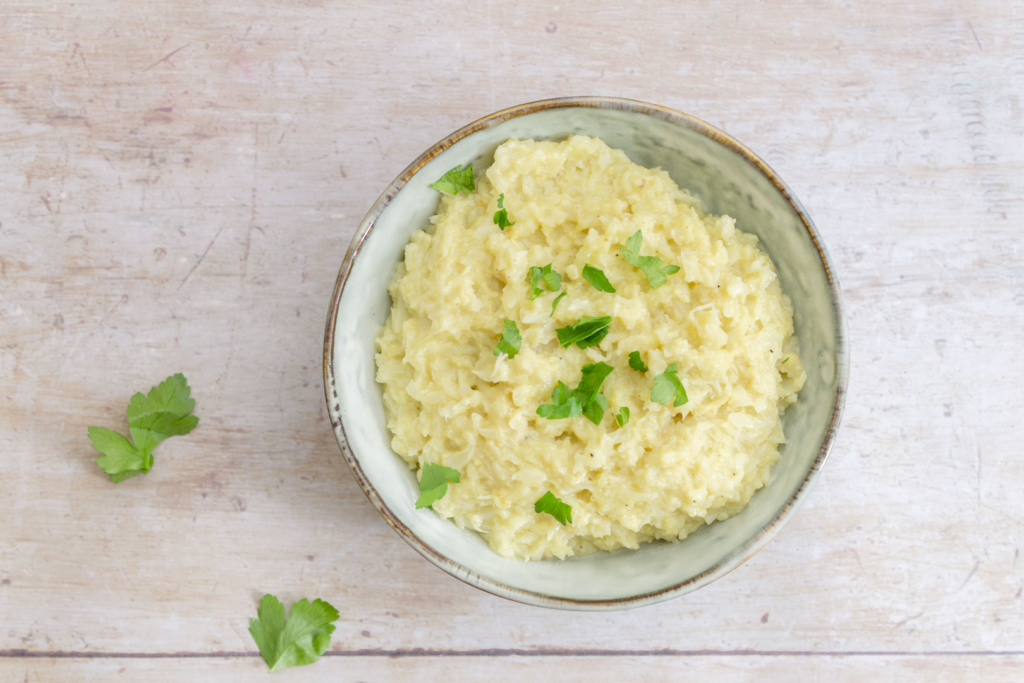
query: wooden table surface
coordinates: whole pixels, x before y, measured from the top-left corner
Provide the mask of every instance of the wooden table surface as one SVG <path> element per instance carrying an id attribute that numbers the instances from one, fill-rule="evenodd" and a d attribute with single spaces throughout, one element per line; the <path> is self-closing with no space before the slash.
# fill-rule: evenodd
<path id="1" fill-rule="evenodd" d="M 0 681 L 254 681 L 268 674 L 246 629 L 262 594 L 327 599 L 342 612 L 328 657 L 274 676 L 287 681 L 416 681 L 557 679 L 676 681 L 707 674 L 717 681 L 1024 680 L 1024 446 L 1024 1 L 590 2 L 386 2 L 169 0 L 79 3 L 4 0 L 0 19 Z M 719 582 L 666 604 L 613 614 L 569 613 L 522 606 L 474 590 L 428 564 L 388 527 L 361 493 L 338 451 L 324 407 L 321 359 L 324 322 L 335 277 L 353 231 L 384 186 L 427 146 L 464 124 L 507 105 L 584 93 L 636 98 L 684 110 L 736 136 L 779 171 L 814 217 L 835 262 L 847 305 L 853 364 L 845 418 L 827 466 L 800 512 L 765 550 Z M 150 474 L 113 486 L 98 469 L 85 430 L 94 423 L 124 430 L 128 397 L 175 372 L 184 372 L 192 384 L 201 426 L 160 446 Z"/>

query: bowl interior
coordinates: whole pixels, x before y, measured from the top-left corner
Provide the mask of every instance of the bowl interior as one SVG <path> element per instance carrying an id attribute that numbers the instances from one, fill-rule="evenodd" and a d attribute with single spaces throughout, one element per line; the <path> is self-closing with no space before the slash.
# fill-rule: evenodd
<path id="1" fill-rule="evenodd" d="M 607 105 L 541 107 L 506 119 L 496 115 L 471 134 L 460 138 L 412 172 L 397 194 L 389 187 L 354 238 L 349 271 L 338 304 L 327 384 L 332 417 L 346 456 L 371 499 L 401 534 L 431 561 L 458 577 L 488 591 L 531 604 L 582 609 L 620 608 L 653 602 L 693 590 L 728 572 L 762 547 L 774 535 L 824 461 L 838 420 L 846 369 L 843 323 L 838 294 L 816 235 L 768 174 L 741 154 L 738 145 L 706 124 L 656 109 L 644 111 L 632 104 Z M 643 166 L 665 168 L 679 185 L 702 199 L 708 211 L 734 216 L 740 229 L 755 234 L 776 265 L 783 289 L 793 299 L 795 328 L 809 378 L 796 403 L 785 412 L 784 429 L 787 440 L 768 486 L 756 493 L 748 507 L 736 517 L 704 527 L 679 543 L 650 542 L 635 551 L 621 551 L 559 561 L 526 562 L 503 559 L 492 552 L 480 537 L 413 505 L 418 495 L 416 477 L 391 450 L 379 385 L 375 382 L 374 338 L 391 308 L 386 286 L 412 232 L 425 226 L 438 206 L 438 194 L 428 186 L 450 168 L 471 162 L 477 170 L 490 165 L 495 148 L 508 138 L 561 139 L 576 133 L 599 137 Z"/>

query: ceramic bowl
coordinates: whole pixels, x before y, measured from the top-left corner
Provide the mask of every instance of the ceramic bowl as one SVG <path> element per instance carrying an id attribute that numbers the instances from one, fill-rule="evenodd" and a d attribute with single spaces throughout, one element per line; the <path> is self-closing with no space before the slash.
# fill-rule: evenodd
<path id="1" fill-rule="evenodd" d="M 586 610 L 622 609 L 655 603 L 690 592 L 726 574 L 762 548 L 788 520 L 824 464 L 840 420 L 848 374 L 848 352 L 840 292 L 831 263 L 810 218 L 782 181 L 765 163 L 736 140 L 700 120 L 671 109 L 630 100 L 586 97 L 549 100 L 516 106 L 471 123 L 429 148 L 387 187 L 358 228 L 340 270 L 331 305 L 325 339 L 325 388 L 332 424 L 344 457 L 367 497 L 397 533 L 430 562 L 471 585 L 506 598 L 539 606 Z M 526 562 L 498 557 L 479 536 L 425 510 L 413 509 L 418 493 L 416 477 L 391 449 L 379 385 L 375 381 L 374 338 L 392 306 L 386 287 L 412 232 L 427 225 L 440 200 L 430 184 L 452 167 L 471 162 L 477 170 L 490 166 L 496 146 L 510 138 L 560 140 L 577 133 L 598 137 L 642 166 L 664 168 L 679 185 L 702 199 L 709 212 L 734 216 L 740 229 L 756 234 L 776 265 L 783 289 L 793 300 L 795 329 L 808 377 L 797 403 L 785 412 L 784 431 L 788 440 L 767 486 L 755 494 L 747 508 L 733 518 L 706 526 L 678 543 L 654 542 L 640 548 L 559 560 Z"/>

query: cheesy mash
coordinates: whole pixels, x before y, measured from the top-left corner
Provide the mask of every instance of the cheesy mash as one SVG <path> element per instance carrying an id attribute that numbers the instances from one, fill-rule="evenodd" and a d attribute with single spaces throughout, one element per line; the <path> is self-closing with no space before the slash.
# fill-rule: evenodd
<path id="1" fill-rule="evenodd" d="M 733 218 L 703 214 L 699 200 L 679 189 L 665 171 L 642 168 L 598 139 L 577 135 L 561 143 L 511 139 L 497 149 L 493 165 L 477 178 L 474 192 L 443 196 L 428 228 L 415 232 L 390 283 L 392 311 L 377 339 L 377 372 L 395 450 L 413 470 L 433 462 L 459 471 L 461 478 L 432 509 L 462 528 L 476 530 L 501 556 L 535 560 L 635 547 L 652 540 L 680 540 L 703 525 L 735 515 L 767 481 L 784 439 L 780 415 L 795 399 L 806 378 L 793 334 L 792 307 L 756 237 L 736 230 Z M 583 366 L 600 362 L 614 367 L 600 388 L 609 405 L 598 425 L 583 416 L 548 420 L 537 413 L 561 380 L 571 389 L 580 382 Z M 657 288 L 619 252 L 636 230 L 642 231 L 642 254 L 681 268 Z M 586 317 L 612 317 L 607 336 L 590 348 L 562 347 L 555 332 Z M 677 407 L 651 401 L 655 377 L 674 364 L 689 401 Z M 531 298 L 530 268 L 548 265 L 561 276 L 560 289 Z M 535 513 L 534 504 L 549 491 L 571 507 L 572 523 L 563 525 L 550 514 Z M 494 354 L 506 319 L 515 322 L 523 340 L 517 355 Z M 616 292 L 602 292 L 581 276 L 586 264 L 602 271 Z M 500 194 L 512 225 L 503 231 L 494 223 Z M 648 372 L 631 369 L 628 355 L 638 350 Z M 615 417 L 626 406 L 631 418 L 621 427 Z"/>

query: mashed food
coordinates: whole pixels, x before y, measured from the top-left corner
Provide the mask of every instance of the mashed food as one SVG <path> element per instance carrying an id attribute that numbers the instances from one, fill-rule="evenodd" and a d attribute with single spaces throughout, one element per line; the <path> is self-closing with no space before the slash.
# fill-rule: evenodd
<path id="1" fill-rule="evenodd" d="M 752 235 L 736 230 L 733 218 L 704 214 L 699 201 L 678 188 L 665 171 L 645 169 L 597 139 L 575 136 L 561 143 L 507 140 L 470 194 L 444 195 L 428 229 L 415 232 L 389 285 L 394 307 L 377 340 L 377 380 L 382 386 L 393 449 L 415 470 L 431 462 L 459 470 L 462 480 L 433 505 L 434 512 L 482 535 L 501 556 L 535 560 L 630 548 L 652 540 L 680 540 L 703 525 L 735 515 L 767 481 L 784 439 L 780 416 L 806 381 L 793 332 L 791 303 L 780 287 L 774 266 Z M 600 388 L 609 405 L 598 425 L 583 416 L 548 420 L 537 413 L 561 380 L 571 389 L 581 381 L 583 366 L 601 362 L 614 368 Z M 642 233 L 642 254 L 681 268 L 657 288 L 619 252 L 639 229 Z M 555 331 L 592 316 L 612 318 L 607 334 L 595 347 L 561 346 Z M 674 364 L 689 401 L 677 407 L 652 401 L 654 378 Z M 560 289 L 531 298 L 530 268 L 548 265 L 561 276 Z M 535 502 L 549 491 L 572 507 L 572 523 L 563 525 L 552 515 L 535 512 Z M 494 353 L 507 320 L 516 322 L 522 345 L 515 357 Z M 616 292 L 601 291 L 582 276 L 586 264 L 602 271 Z M 512 225 L 501 231 L 494 219 L 500 194 Z M 628 357 L 637 350 L 648 371 L 632 369 Z M 630 419 L 621 427 L 615 417 L 626 406 Z"/>

